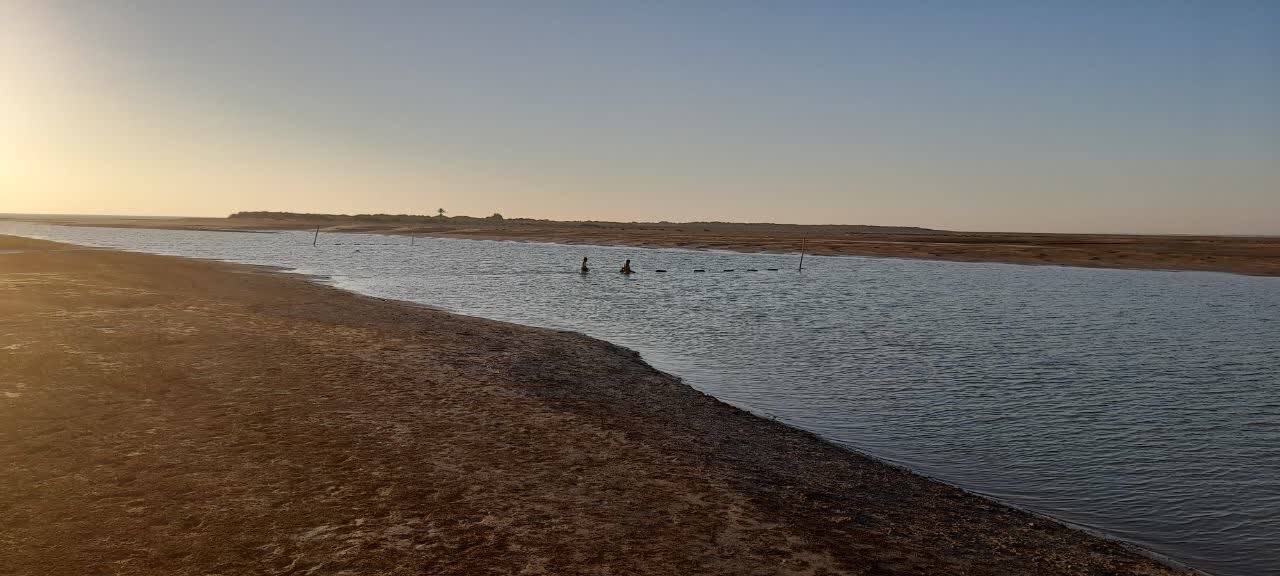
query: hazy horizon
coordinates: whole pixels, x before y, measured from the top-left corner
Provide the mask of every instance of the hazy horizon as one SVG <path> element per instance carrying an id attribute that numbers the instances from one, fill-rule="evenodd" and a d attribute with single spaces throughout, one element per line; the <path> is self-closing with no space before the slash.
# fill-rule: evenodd
<path id="1" fill-rule="evenodd" d="M 741 4 L 431 3 L 72 2 L 0 0 L 0 72 L 7 102 L 0 110 L 0 213 L 220 216 L 243 210 L 337 213 L 489 214 L 559 220 L 758 222 L 906 226 L 972 231 L 1280 235 L 1280 5 L 1264 2 L 983 5 L 864 3 Z"/>

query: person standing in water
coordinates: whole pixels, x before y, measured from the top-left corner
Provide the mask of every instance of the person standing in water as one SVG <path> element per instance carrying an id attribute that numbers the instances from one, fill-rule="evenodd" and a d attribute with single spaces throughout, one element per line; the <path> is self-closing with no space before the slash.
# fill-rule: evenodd
<path id="1" fill-rule="evenodd" d="M 588 258 L 584 256 L 580 270 L 580 274 L 587 274 L 589 271 L 588 262 L 587 264 Z"/>
<path id="2" fill-rule="evenodd" d="M 619 272 L 625 275 L 629 275 L 633 273 L 630 264 L 630 259 L 627 259 Z"/>

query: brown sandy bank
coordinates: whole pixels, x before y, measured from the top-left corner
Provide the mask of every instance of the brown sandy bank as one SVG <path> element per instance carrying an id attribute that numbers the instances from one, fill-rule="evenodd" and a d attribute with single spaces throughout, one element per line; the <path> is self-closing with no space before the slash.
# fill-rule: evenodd
<path id="1" fill-rule="evenodd" d="M 479 239 L 542 241 L 573 244 L 618 245 L 787 253 L 800 251 L 802 238 L 808 253 L 826 255 L 854 255 L 973 262 L 993 262 L 1111 268 L 1218 271 L 1254 275 L 1280 275 L 1280 237 L 1060 234 L 956 232 L 918 228 L 844 225 L 802 225 L 734 223 L 663 223 L 567 222 L 544 220 L 418 217 L 419 221 L 390 221 L 352 217 L 318 216 L 311 218 L 194 218 L 160 219 L 71 217 L 22 218 L 71 225 L 219 230 L 286 229 L 322 229 L 328 231 L 367 232 Z"/>
<path id="2" fill-rule="evenodd" d="M 1171 574 L 1177 572 L 1121 546 L 841 450 L 806 434 L 734 409 L 655 371 L 626 350 L 579 335 L 522 327 L 366 298 L 253 267 L 99 250 L 0 236 L 0 574 L 1082 574 Z"/>

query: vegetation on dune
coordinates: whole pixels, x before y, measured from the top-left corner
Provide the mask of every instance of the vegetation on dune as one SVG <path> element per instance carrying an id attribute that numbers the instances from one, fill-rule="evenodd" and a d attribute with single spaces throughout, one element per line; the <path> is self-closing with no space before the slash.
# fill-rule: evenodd
<path id="1" fill-rule="evenodd" d="M 313 221 L 330 223 L 347 222 L 357 222 L 402 223 L 435 222 L 442 219 L 464 221 L 485 219 L 466 216 L 444 216 L 444 209 L 439 209 L 437 215 L 403 214 L 357 214 L 353 215 L 343 214 L 303 213 L 268 211 L 243 211 L 232 214 L 228 218 L 239 219 L 256 219 L 302 221 Z"/>
<path id="2" fill-rule="evenodd" d="M 817 232 L 824 230 L 845 233 L 886 233 L 937 234 L 945 231 L 919 227 L 856 225 L 810 225 L 755 222 L 700 221 L 688 222 L 620 222 L 581 220 L 571 221 L 525 218 L 506 218 L 498 212 L 484 218 L 458 215 L 448 216 L 442 207 L 435 215 L 405 214 L 332 214 L 267 211 L 242 211 L 229 215 L 233 219 L 258 219 L 299 222 L 312 222 L 330 225 L 341 224 L 388 224 L 439 223 L 443 221 L 462 224 L 504 224 L 547 225 L 602 228 L 632 227 L 636 226 L 707 227 L 704 231 L 710 232 L 712 228 L 739 230 L 745 228 L 765 230 L 783 230 L 802 229 Z"/>

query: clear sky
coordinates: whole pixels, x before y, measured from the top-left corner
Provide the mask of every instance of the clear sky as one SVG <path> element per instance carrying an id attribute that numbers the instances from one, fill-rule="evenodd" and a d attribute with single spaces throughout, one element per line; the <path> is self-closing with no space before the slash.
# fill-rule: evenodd
<path id="1" fill-rule="evenodd" d="M 122 1 L 0 0 L 0 212 L 221 215 L 240 210 L 429 213 L 442 206 L 454 214 L 626 220 L 718 220 L 907 225 L 976 230 L 1280 234 L 1280 2 L 946 1 L 825 2 L 595 1 L 570 2 Z"/>

